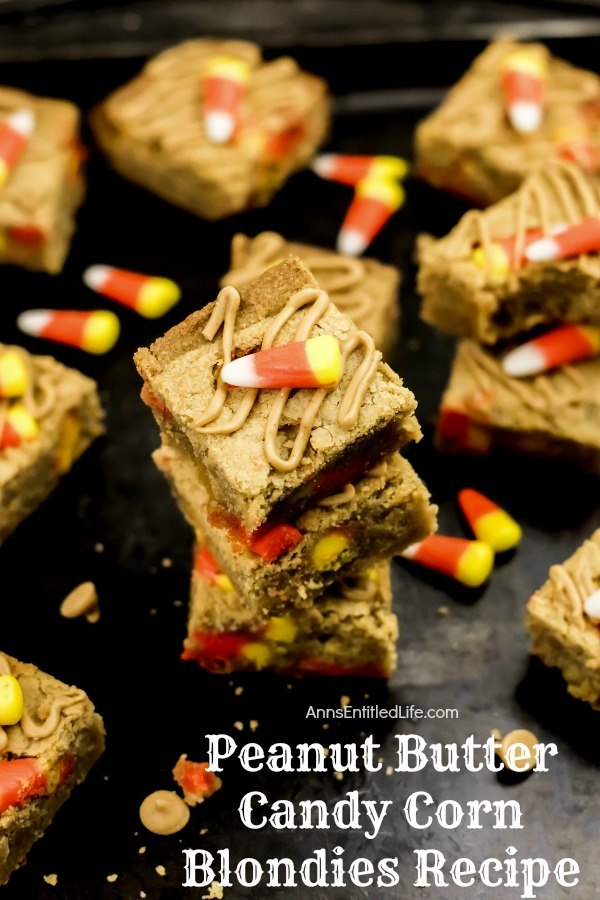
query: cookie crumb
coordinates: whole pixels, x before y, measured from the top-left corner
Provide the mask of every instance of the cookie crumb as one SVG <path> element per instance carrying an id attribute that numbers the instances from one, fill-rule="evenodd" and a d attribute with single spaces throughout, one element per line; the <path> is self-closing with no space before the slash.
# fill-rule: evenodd
<path id="1" fill-rule="evenodd" d="M 157 614 L 157 609 L 155 608 L 151 608 L 149 611 L 150 615 L 154 615 L 153 616 Z"/>
<path id="2" fill-rule="evenodd" d="M 118 878 L 118 874 L 113 874 L 106 876 L 106 878 L 107 882 L 112 883 L 116 882 Z"/>
<path id="3" fill-rule="evenodd" d="M 291 690 L 293 686 L 291 683 L 288 683 L 286 686 L 288 690 Z"/>
<path id="4" fill-rule="evenodd" d="M 388 765 L 385 770 L 385 775 L 388 776 L 388 777 L 392 775 L 394 771 L 393 766 L 389 765 Z"/>
<path id="5" fill-rule="evenodd" d="M 173 606 L 176 607 L 182 607 L 183 605 L 183 601 L 178 599 L 173 602 Z"/>
<path id="6" fill-rule="evenodd" d="M 339 781 L 343 781 L 344 776 L 342 772 L 336 771 L 332 774 L 334 778 Z"/>
<path id="7" fill-rule="evenodd" d="M 224 895 L 224 891 L 222 886 L 219 882 L 215 881 L 210 884 L 208 894 L 202 896 L 201 900 L 222 900 Z"/>
<path id="8" fill-rule="evenodd" d="M 443 605 L 438 608 L 437 613 L 438 617 L 444 617 L 448 615 L 450 611 L 448 606 Z"/>
<path id="9" fill-rule="evenodd" d="M 244 727 L 243 723 L 241 721 L 237 721 L 235 722 L 234 723 L 234 729 L 235 727 L 238 731 L 242 731 Z"/>
<path id="10" fill-rule="evenodd" d="M 350 697 L 346 695 L 342 695 L 340 698 L 340 706 L 344 709 L 349 705 L 350 701 Z"/>
<path id="11" fill-rule="evenodd" d="M 138 849 L 138 852 L 140 855 L 145 853 L 146 852 L 146 848 L 147 847 L 143 846 Z"/>
<path id="12" fill-rule="evenodd" d="M 52 886 L 56 886 L 58 881 L 58 877 L 57 874 L 52 873 L 54 874 L 44 875 L 43 878 L 44 882 Z"/>
<path id="13" fill-rule="evenodd" d="M 251 732 L 255 732 L 259 725 L 259 722 L 256 720 L 249 720 L 249 727 L 251 731 Z"/>
<path id="14" fill-rule="evenodd" d="M 169 557 L 165 557 L 161 560 L 161 564 L 162 568 L 167 569 L 171 568 L 173 566 L 173 562 Z"/>
<path id="15" fill-rule="evenodd" d="M 242 686 L 237 686 L 234 691 L 235 696 L 239 696 L 243 693 L 244 689 Z"/>
<path id="16" fill-rule="evenodd" d="M 199 835 L 205 835 L 207 832 L 208 834 L 208 828 L 202 828 L 199 833 L 201 834 Z"/>
<path id="17" fill-rule="evenodd" d="M 104 544 L 101 542 L 96 542 L 94 546 L 94 549 L 96 553 L 100 554 L 104 552 L 105 548 Z"/>
<path id="18" fill-rule="evenodd" d="M 142 898 L 142 900 L 147 896 L 145 892 L 144 891 L 140 891 L 140 898 Z"/>
<path id="19" fill-rule="evenodd" d="M 322 726 L 323 730 L 328 730 L 329 728 L 329 723 L 324 723 Z"/>
<path id="20" fill-rule="evenodd" d="M 69 619 L 84 616 L 91 623 L 96 623 L 100 618 L 100 609 L 97 591 L 94 583 L 89 580 L 80 584 L 76 587 L 65 597 L 60 606 L 59 611 L 62 616 Z"/>
<path id="21" fill-rule="evenodd" d="M 166 870 L 164 866 L 162 865 L 157 865 L 155 868 L 156 873 L 162 877 L 166 877 Z"/>

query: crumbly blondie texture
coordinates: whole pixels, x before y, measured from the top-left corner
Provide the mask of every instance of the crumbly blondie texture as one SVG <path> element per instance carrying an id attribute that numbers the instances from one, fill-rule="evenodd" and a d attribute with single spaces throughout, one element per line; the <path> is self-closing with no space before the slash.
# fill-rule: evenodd
<path id="1" fill-rule="evenodd" d="M 418 126 L 416 134 L 416 169 L 419 175 L 436 187 L 461 195 L 480 207 L 491 204 L 515 191 L 533 167 L 550 163 L 566 152 L 560 138 L 570 128 L 583 129 L 591 146 L 600 158 L 600 78 L 594 73 L 577 68 L 551 55 L 542 44 L 518 44 L 508 40 L 499 40 L 489 45 L 447 95 L 442 105 Z M 530 134 L 521 134 L 512 127 L 507 117 L 501 83 L 501 71 L 504 60 L 513 52 L 521 49 L 539 53 L 548 61 L 548 75 L 543 120 L 538 130 Z M 588 158 L 582 158 L 581 163 L 585 165 Z"/>
<path id="2" fill-rule="evenodd" d="M 207 219 L 219 219 L 248 208 L 266 205 L 291 174 L 305 166 L 327 134 L 330 116 L 327 89 L 324 80 L 302 71 L 289 56 L 265 63 L 257 45 L 239 41 L 192 40 L 163 52 L 146 64 L 140 75 L 108 97 L 92 114 L 91 123 L 101 147 L 117 172 L 170 202 Z M 251 68 L 240 125 L 229 144 L 213 144 L 207 137 L 203 123 L 202 75 L 209 58 L 219 55 L 245 60 Z"/>
<path id="3" fill-rule="evenodd" d="M 76 370 L 64 366 L 51 357 L 31 355 L 20 348 L 10 348 L 0 344 L 0 355 L 8 349 L 16 350 L 23 356 L 30 374 L 29 378 L 32 388 L 23 399 L 39 426 L 38 436 L 21 444 L 0 449 L 0 543 L 47 497 L 95 438 L 104 432 L 103 413 L 98 396 L 96 383 Z M 0 400 L 0 420 L 3 421 L 9 407 Z"/>
<path id="4" fill-rule="evenodd" d="M 354 575 L 362 569 L 366 558 L 381 559 L 399 553 L 410 544 L 422 539 L 435 529 L 437 508 L 431 505 L 428 492 L 408 462 L 399 455 L 395 454 L 339 493 L 306 510 L 294 519 L 285 519 L 285 525 L 292 525 L 299 542 L 272 560 L 266 560 L 250 545 L 238 522 L 212 499 L 198 478 L 196 468 L 189 456 L 165 445 L 154 453 L 154 459 L 169 481 L 178 504 L 195 531 L 202 534 L 208 548 L 243 599 L 248 616 L 255 621 L 263 619 L 267 611 L 278 611 L 291 605 L 308 606 L 336 579 Z"/>
<path id="5" fill-rule="evenodd" d="M 231 269 L 221 280 L 221 286 L 230 284 L 238 288 L 290 254 L 299 257 L 311 271 L 338 309 L 350 317 L 358 328 L 365 331 L 372 336 L 377 347 L 386 355 L 397 342 L 400 311 L 398 296 L 400 273 L 396 267 L 380 263 L 374 259 L 349 257 L 319 247 L 287 241 L 277 232 L 263 232 L 253 238 L 238 233 L 234 236 L 231 247 Z"/>
<path id="6" fill-rule="evenodd" d="M 102 720 L 83 691 L 64 684 L 30 664 L 22 663 L 0 652 L 0 674 L 16 676 L 24 695 L 24 712 L 18 724 L 0 728 L 0 885 L 5 884 L 13 871 L 25 862 L 26 855 L 34 843 L 43 833 L 60 807 L 67 799 L 75 786 L 82 782 L 104 749 L 104 729 Z"/>
<path id="7" fill-rule="evenodd" d="M 527 606 L 526 625 L 533 639 L 532 653 L 539 657 L 547 666 L 559 668 L 566 682 L 570 694 L 591 704 L 594 709 L 600 710 L 600 626 L 589 618 L 584 609 L 585 600 L 600 588 L 600 530 L 597 530 L 565 563 L 551 567 L 548 580 L 530 599 Z"/>
<path id="8" fill-rule="evenodd" d="M 590 216 L 600 216 L 600 182 L 570 163 L 553 162 L 531 173 L 516 193 L 484 211 L 469 211 L 446 237 L 437 240 L 425 235 L 420 238 L 418 248 L 419 262 L 418 289 L 423 296 L 422 317 L 425 321 L 453 334 L 472 338 L 490 344 L 519 333 L 541 323 L 585 322 L 600 325 L 600 255 L 592 254 L 553 262 L 513 264 L 505 271 L 498 271 L 493 264 L 478 264 L 476 251 L 483 252 L 488 260 L 492 257 L 497 239 L 516 237 L 516 245 L 521 247 L 528 231 L 540 228 L 545 234 L 558 224 L 578 222 Z M 516 250 L 516 259 L 522 258 L 521 250 Z"/>
<path id="9" fill-rule="evenodd" d="M 81 165 L 83 156 L 79 140 L 80 113 L 75 105 L 66 101 L 42 98 L 10 88 L 0 87 L 0 120 L 21 109 L 31 110 L 36 118 L 35 128 L 21 157 L 10 171 L 6 182 L 0 190 L 0 263 L 10 263 L 30 269 L 41 270 L 54 274 L 61 271 L 70 246 L 71 238 L 75 228 L 75 213 L 83 199 L 85 186 Z"/>
<path id="10" fill-rule="evenodd" d="M 341 488 L 408 441 L 420 438 L 420 429 L 414 416 L 415 398 L 398 377 L 384 362 L 367 333 L 358 331 L 349 318 L 337 310 L 299 259 L 290 257 L 241 288 L 223 288 L 216 302 L 193 314 L 148 348 L 137 351 L 134 359 L 145 383 L 142 396 L 151 407 L 162 431 L 193 456 L 214 498 L 252 531 L 280 511 L 287 517 L 312 497 Z M 256 351 L 267 339 L 277 346 L 324 333 L 335 335 L 341 343 L 344 360 L 341 381 L 332 390 L 228 390 L 218 377 L 223 360 Z"/>
<path id="11" fill-rule="evenodd" d="M 487 453 L 496 447 L 573 462 L 600 474 L 600 360 L 594 359 L 529 378 L 513 378 L 503 372 L 499 356 L 470 341 L 463 341 L 459 345 L 452 369 L 449 383 L 443 397 L 437 426 L 436 441 L 439 449 L 448 452 L 464 452 Z"/>
<path id="12" fill-rule="evenodd" d="M 271 670 L 290 675 L 358 676 L 388 678 L 395 667 L 398 624 L 391 608 L 390 562 L 363 564 L 361 574 L 354 578 L 337 582 L 307 609 L 294 609 L 281 616 L 271 616 L 256 625 L 248 617 L 246 604 L 231 589 L 220 587 L 213 576 L 207 576 L 202 565 L 196 565 L 192 576 L 188 636 L 184 643 L 183 659 L 193 660 L 213 672 L 225 673 L 237 670 Z"/>

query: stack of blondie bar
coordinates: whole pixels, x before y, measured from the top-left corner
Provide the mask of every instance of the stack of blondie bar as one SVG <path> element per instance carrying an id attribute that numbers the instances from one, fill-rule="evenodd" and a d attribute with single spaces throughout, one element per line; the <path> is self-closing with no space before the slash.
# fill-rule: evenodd
<path id="1" fill-rule="evenodd" d="M 135 357 L 144 384 L 142 397 L 152 410 L 160 428 L 162 445 L 153 458 L 168 479 L 181 510 L 195 531 L 197 546 L 192 581 L 190 618 L 184 656 L 217 673 L 243 669 L 272 669 L 280 672 L 388 676 L 394 667 L 397 623 L 391 609 L 390 557 L 433 531 L 436 516 L 425 487 L 398 450 L 409 441 L 420 439 L 413 395 L 381 358 L 372 338 L 338 309 L 298 257 L 290 256 L 243 285 L 223 287 L 214 303 L 195 313 Z M 285 359 L 303 343 L 324 336 L 333 337 L 341 359 L 338 377 L 329 386 L 299 387 L 285 377 L 276 388 L 232 387 L 223 378 L 224 368 L 234 360 L 274 349 Z"/>
<path id="2" fill-rule="evenodd" d="M 446 237 L 436 240 L 424 235 L 420 242 L 419 288 L 424 298 L 422 313 L 424 320 L 461 338 L 438 420 L 437 439 L 440 450 L 488 453 L 496 446 L 573 462 L 600 473 L 600 255 L 600 185 L 596 177 L 569 162 L 555 161 L 533 170 L 515 193 L 482 211 L 469 211 Z M 532 365 L 515 367 L 516 351 Z"/>

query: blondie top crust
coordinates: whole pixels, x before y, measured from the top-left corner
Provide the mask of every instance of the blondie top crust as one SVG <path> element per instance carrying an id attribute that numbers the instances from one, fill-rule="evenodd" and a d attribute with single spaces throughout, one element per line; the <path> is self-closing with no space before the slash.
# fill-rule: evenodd
<path id="1" fill-rule="evenodd" d="M 0 675 L 6 681 L 16 679 L 23 696 L 23 706 L 15 725 L 0 727 L 0 885 L 6 883 L 12 871 L 24 862 L 27 852 L 44 831 L 61 805 L 65 802 L 74 787 L 83 780 L 104 749 L 104 729 L 102 721 L 84 692 L 64 684 L 30 664 L 24 664 L 0 652 Z"/>
<path id="2" fill-rule="evenodd" d="M 420 437 L 420 430 L 413 413 L 417 402 L 398 376 L 383 362 L 370 336 L 357 330 L 349 318 L 338 311 L 300 260 L 292 257 L 240 288 L 222 288 L 216 302 L 193 314 L 147 349 L 138 350 L 134 359 L 145 384 L 142 395 L 151 408 L 164 434 L 186 439 L 214 498 L 238 518 L 252 532 L 280 509 L 286 517 L 311 496 L 334 492 L 406 442 Z M 272 390 L 228 389 L 219 378 L 223 363 L 263 347 L 290 343 L 325 333 L 336 336 L 342 348 L 343 370 L 339 383 L 332 389 Z"/>
<path id="3" fill-rule="evenodd" d="M 428 492 L 408 462 L 398 454 L 394 454 L 341 492 L 324 499 L 295 518 L 289 518 L 272 527 L 268 524 L 250 536 L 225 509 L 210 501 L 207 492 L 197 478 L 193 460 L 169 446 L 164 446 L 154 453 L 154 460 L 169 481 L 176 500 L 186 518 L 197 533 L 201 533 L 207 547 L 243 599 L 248 617 L 258 621 L 264 619 L 265 611 L 278 611 L 290 605 L 307 606 L 335 580 L 355 573 L 363 567 L 365 558 L 380 559 L 399 553 L 409 545 L 424 538 L 435 529 L 437 509 L 431 505 Z"/>
<path id="4" fill-rule="evenodd" d="M 548 262 L 528 262 L 523 256 L 524 249 L 530 240 L 549 234 L 555 227 L 570 225 L 600 214 L 600 181 L 568 163 L 554 162 L 532 172 L 516 193 L 484 211 L 469 211 L 447 236 L 439 240 L 423 235 L 419 243 L 418 291 L 423 295 L 422 319 L 446 331 L 491 344 L 529 329 L 538 324 L 570 321 L 600 324 L 600 256 L 596 253 Z"/>
<path id="5" fill-rule="evenodd" d="M 555 57 L 541 44 L 521 44 L 506 40 L 499 40 L 489 45 L 447 95 L 442 105 L 418 126 L 416 133 L 417 172 L 434 186 L 462 195 L 481 207 L 493 203 L 515 191 L 533 167 L 546 164 L 558 158 L 573 160 L 583 168 L 597 169 L 600 158 L 600 79 L 596 74 L 573 66 Z M 521 134 L 512 127 L 507 116 L 502 87 L 502 69 L 506 59 L 516 51 L 534 54 L 548 67 L 541 127 L 529 134 Z"/>
<path id="6" fill-rule="evenodd" d="M 595 359 L 559 368 L 544 374 L 527 378 L 513 378 L 503 371 L 499 356 L 470 341 L 463 341 L 459 345 L 452 368 L 450 380 L 442 400 L 436 435 L 439 449 L 487 453 L 496 445 L 574 461 L 600 473 L 600 360 Z"/>
<path id="7" fill-rule="evenodd" d="M 349 316 L 360 330 L 364 330 L 373 337 L 376 347 L 385 354 L 395 345 L 399 317 L 398 290 L 401 276 L 398 268 L 367 258 L 353 258 L 318 247 L 288 241 L 276 232 L 263 232 L 252 238 L 239 233 L 234 236 L 231 247 L 231 269 L 221 280 L 221 286 L 231 285 L 238 288 L 290 254 L 299 257 L 310 270 L 339 310 Z"/>
<path id="8" fill-rule="evenodd" d="M 67 101 L 42 98 L 11 88 L 0 87 L 0 122 L 5 123 L 12 114 L 25 112 L 33 114 L 33 129 L 20 156 L 8 171 L 6 180 L 0 189 L 0 261 L 55 274 L 61 270 L 69 249 L 71 237 L 75 229 L 74 214 L 84 196 L 84 183 L 81 167 L 83 154 L 79 139 L 80 112 L 75 105 Z"/>
<path id="9" fill-rule="evenodd" d="M 99 143 L 115 169 L 125 177 L 149 189 L 165 199 L 207 219 L 218 219 L 250 207 L 265 205 L 293 172 L 305 166 L 329 130 L 329 105 L 326 82 L 301 70 L 292 58 L 284 57 L 264 63 L 258 46 L 240 41 L 192 40 L 168 49 L 148 62 L 140 74 L 110 96 L 92 112 L 91 122 Z M 210 60 L 219 57 L 233 57 L 249 65 L 250 73 L 244 97 L 240 124 L 228 144 L 211 143 L 204 126 L 203 75 Z"/>
<path id="10" fill-rule="evenodd" d="M 0 542 L 45 499 L 94 439 L 104 432 L 102 411 L 95 382 L 74 369 L 67 368 L 51 357 L 32 355 L 21 348 L 0 344 L 0 363 L 9 355 L 26 373 L 24 394 L 11 398 L 0 398 Z"/>
<path id="11" fill-rule="evenodd" d="M 191 588 L 188 635 L 184 643 L 183 659 L 194 660 L 212 672 L 225 673 L 238 670 L 272 670 L 288 675 L 358 676 L 388 678 L 396 665 L 397 620 L 391 609 L 392 598 L 389 562 L 364 563 L 360 574 L 355 578 L 339 581 L 333 585 L 308 608 L 291 610 L 282 616 L 272 616 L 255 625 L 248 621 L 245 604 L 224 580 L 215 562 L 201 545 L 196 552 Z"/>
<path id="12" fill-rule="evenodd" d="M 586 612 L 586 603 L 600 588 L 600 530 L 597 530 L 565 563 L 551 567 L 548 581 L 534 593 L 527 604 L 526 625 L 533 639 L 532 653 L 540 657 L 546 665 L 559 668 L 566 682 L 570 694 L 589 703 L 596 709 L 600 709 L 600 620 Z"/>

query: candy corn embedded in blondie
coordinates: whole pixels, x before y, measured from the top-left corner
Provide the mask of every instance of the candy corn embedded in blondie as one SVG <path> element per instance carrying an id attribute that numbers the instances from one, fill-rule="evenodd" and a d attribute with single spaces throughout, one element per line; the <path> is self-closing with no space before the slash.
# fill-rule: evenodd
<path id="1" fill-rule="evenodd" d="M 96 437 L 103 433 L 103 416 L 95 382 L 73 369 L 67 368 L 51 357 L 32 355 L 20 347 L 0 345 L 0 542 L 47 497 L 62 477 Z"/>
<path id="2" fill-rule="evenodd" d="M 125 177 L 143 186 L 169 201 L 207 219 L 219 219 L 245 209 L 266 205 L 293 172 L 305 167 L 328 132 L 330 111 L 325 81 L 302 71 L 292 58 L 285 57 L 265 62 L 257 45 L 240 41 L 192 40 L 168 49 L 149 62 L 138 76 L 107 98 L 92 114 L 92 125 L 98 141 L 114 168 Z"/>
<path id="3" fill-rule="evenodd" d="M 56 273 L 62 269 L 75 228 L 74 215 L 83 198 L 85 185 L 82 172 L 83 151 L 79 141 L 79 112 L 76 106 L 67 101 L 42 98 L 11 88 L 0 87 L 0 263 L 11 263 L 25 268 Z"/>
<path id="4" fill-rule="evenodd" d="M 24 664 L 0 652 L 0 885 L 5 884 L 14 870 L 23 864 L 34 842 L 39 839 L 75 786 L 82 782 L 104 749 L 104 729 L 102 720 L 83 691 L 64 684 L 30 664 Z"/>

